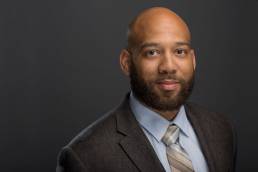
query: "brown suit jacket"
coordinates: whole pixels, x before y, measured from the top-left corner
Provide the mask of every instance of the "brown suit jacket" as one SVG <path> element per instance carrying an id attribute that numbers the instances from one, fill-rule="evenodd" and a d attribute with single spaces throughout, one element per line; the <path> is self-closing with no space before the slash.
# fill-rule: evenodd
<path id="1" fill-rule="evenodd" d="M 129 105 L 129 99 L 128 94 L 123 103 L 114 110 L 108 113 L 103 117 L 85 129 L 66 146 L 60 152 L 56 171 L 59 172 L 140 172 L 166 172 L 155 153 L 150 143 L 133 115 Z M 199 140 L 202 150 L 207 162 L 208 166 L 210 172 L 234 172 L 236 147 L 235 137 L 231 123 L 223 116 L 219 114 L 210 112 L 192 103 L 187 103 L 185 106 L 187 116 L 193 127 Z"/>

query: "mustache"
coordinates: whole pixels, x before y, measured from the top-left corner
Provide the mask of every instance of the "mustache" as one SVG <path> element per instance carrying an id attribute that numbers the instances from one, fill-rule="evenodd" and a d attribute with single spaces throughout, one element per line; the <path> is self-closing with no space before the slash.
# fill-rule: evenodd
<path id="1" fill-rule="evenodd" d="M 155 82 L 161 82 L 165 80 L 172 80 L 176 82 L 182 83 L 185 81 L 183 79 L 178 77 L 174 75 L 167 75 L 165 76 L 158 76 L 155 80 Z"/>

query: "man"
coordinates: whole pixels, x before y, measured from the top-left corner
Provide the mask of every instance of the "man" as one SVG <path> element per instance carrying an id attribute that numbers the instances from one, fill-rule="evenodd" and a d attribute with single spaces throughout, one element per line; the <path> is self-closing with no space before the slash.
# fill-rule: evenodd
<path id="1" fill-rule="evenodd" d="M 61 151 L 57 168 L 57 172 L 91 172 L 95 171 L 116 172 L 132 172 L 136 171 L 149 172 L 188 172 L 192 171 L 199 172 L 234 172 L 236 146 L 234 133 L 230 122 L 222 115 L 208 111 L 197 105 L 185 102 L 190 94 L 193 87 L 194 79 L 194 73 L 196 65 L 194 51 L 191 47 L 190 41 L 191 41 L 189 29 L 183 20 L 173 12 L 168 9 L 160 7 L 153 7 L 142 12 L 130 23 L 128 31 L 128 46 L 120 53 L 120 62 L 122 70 L 130 79 L 131 87 L 131 91 L 126 97 L 122 104 L 83 131 L 66 146 Z"/>

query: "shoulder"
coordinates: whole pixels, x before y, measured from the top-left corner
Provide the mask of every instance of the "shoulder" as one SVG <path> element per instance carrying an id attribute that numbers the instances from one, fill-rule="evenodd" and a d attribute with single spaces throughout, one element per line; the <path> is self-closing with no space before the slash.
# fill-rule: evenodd
<path id="1" fill-rule="evenodd" d="M 119 138 L 119 136 L 116 131 L 116 115 L 117 111 L 113 110 L 105 114 L 100 118 L 87 127 L 71 140 L 67 145 L 63 147 L 59 154 L 58 159 L 58 169 L 63 168 L 67 169 L 74 168 L 74 164 L 77 164 L 76 167 L 80 166 L 80 169 L 87 169 L 86 165 L 94 166 L 94 161 L 97 159 L 101 159 L 103 152 L 106 152 L 106 150 L 112 149 Z M 80 171 L 79 169 L 74 171 Z M 61 171 L 63 170 L 58 170 Z"/>
<path id="2" fill-rule="evenodd" d="M 217 150 L 214 153 L 218 160 L 224 160 L 220 162 L 225 162 L 230 160 L 232 164 L 232 169 L 234 169 L 236 160 L 237 152 L 237 136 L 235 128 L 232 122 L 227 115 L 211 111 L 204 107 L 193 103 L 186 103 L 185 106 L 187 116 L 194 128 L 198 132 L 200 139 L 204 139 L 209 145 L 213 150 Z"/>
<path id="3" fill-rule="evenodd" d="M 191 116 L 193 116 L 193 118 L 196 118 L 202 122 L 205 122 L 209 124 L 223 125 L 227 126 L 232 127 L 232 122 L 226 114 L 216 112 L 208 110 L 207 108 L 198 104 L 192 102 L 188 102 L 185 104 L 186 112 L 191 119 Z"/>
<path id="4" fill-rule="evenodd" d="M 68 147 L 72 149 L 77 152 L 83 151 L 80 149 L 84 149 L 92 145 L 95 145 L 95 148 L 98 143 L 102 143 L 107 141 L 107 138 L 113 138 L 113 136 L 116 132 L 116 110 L 111 110 L 113 111 L 108 112 L 91 124 L 84 129 L 71 140 L 66 147 Z"/>
<path id="5" fill-rule="evenodd" d="M 88 169 L 92 167 L 96 167 L 99 165 L 95 162 L 104 161 L 103 157 L 107 157 L 108 159 L 112 159 L 115 157 L 121 156 L 122 149 L 121 149 L 119 144 L 121 140 L 124 136 L 123 132 L 119 131 L 118 123 L 119 119 L 122 124 L 125 125 L 128 123 L 127 117 L 130 116 L 127 98 L 122 103 L 110 111 L 105 114 L 100 118 L 84 129 L 61 150 L 58 157 L 58 169 L 63 169 L 61 168 L 67 169 L 74 168 L 74 164 L 81 169 Z M 74 171 L 80 171 L 79 169 Z"/>
<path id="6" fill-rule="evenodd" d="M 71 140 L 64 148 L 64 149 L 68 148 L 80 156 L 85 156 L 82 154 L 86 151 L 89 156 L 92 152 L 92 156 L 99 156 L 96 154 L 103 152 L 104 152 L 109 149 L 107 148 L 116 149 L 113 145 L 118 145 L 117 144 L 123 135 L 122 133 L 118 132 L 118 119 L 119 117 L 123 119 L 126 119 L 125 115 L 128 110 L 129 106 L 127 96 L 120 104 L 108 112 L 84 129 Z"/>
<path id="7" fill-rule="evenodd" d="M 199 128 L 205 132 L 209 137 L 213 136 L 220 137 L 226 139 L 235 140 L 236 134 L 235 128 L 233 124 L 231 119 L 225 114 L 212 111 L 211 111 L 204 107 L 195 103 L 189 102 L 185 104 L 185 108 L 187 116 L 190 122 L 193 126 L 195 128 Z"/>

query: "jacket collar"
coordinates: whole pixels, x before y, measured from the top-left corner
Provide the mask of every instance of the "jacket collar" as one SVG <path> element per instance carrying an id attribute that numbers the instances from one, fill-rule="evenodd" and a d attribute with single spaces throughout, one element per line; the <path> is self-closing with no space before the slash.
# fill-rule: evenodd
<path id="1" fill-rule="evenodd" d="M 145 172 L 165 172 L 165 171 L 156 154 L 150 143 L 144 133 L 140 127 L 131 110 L 129 104 L 129 95 L 128 93 L 125 99 L 118 109 L 116 115 L 116 119 L 117 131 L 123 135 L 125 135 L 124 136 L 119 143 L 122 148 L 129 158 L 136 166 L 140 171 Z"/>

